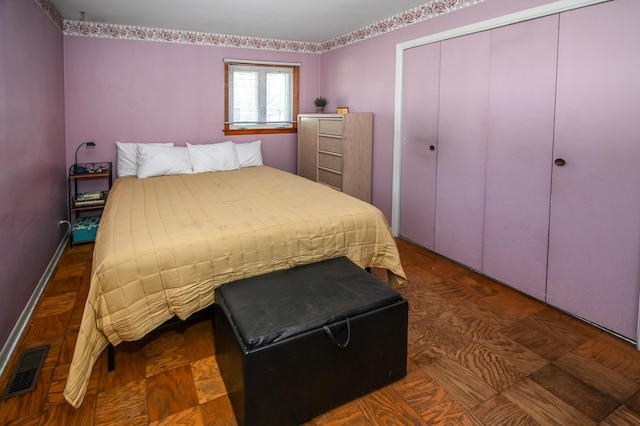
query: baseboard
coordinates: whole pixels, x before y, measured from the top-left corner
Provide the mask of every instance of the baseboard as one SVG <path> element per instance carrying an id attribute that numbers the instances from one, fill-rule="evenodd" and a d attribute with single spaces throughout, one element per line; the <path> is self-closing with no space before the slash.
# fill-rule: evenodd
<path id="1" fill-rule="evenodd" d="M 3 374 L 22 335 L 27 326 L 29 321 L 46 285 L 50 279 L 69 241 L 69 233 L 65 233 L 64 237 L 60 242 L 53 256 L 39 281 L 37 286 L 25 307 L 5 344 L 0 352 L 0 376 Z"/>

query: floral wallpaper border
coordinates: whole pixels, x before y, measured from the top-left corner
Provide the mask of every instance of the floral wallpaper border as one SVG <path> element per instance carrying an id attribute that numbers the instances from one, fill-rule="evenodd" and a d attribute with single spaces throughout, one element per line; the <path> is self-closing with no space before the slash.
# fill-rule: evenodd
<path id="1" fill-rule="evenodd" d="M 305 53 L 321 53 L 321 44 L 319 43 L 284 40 L 200 32 L 121 25 L 64 20 L 64 35 L 119 39 L 164 42 L 222 47 L 232 47 Z"/>
<path id="2" fill-rule="evenodd" d="M 409 26 L 413 24 L 425 21 L 444 14 L 486 1 L 487 0 L 433 0 L 419 6 L 401 13 L 356 30 L 321 43 L 322 48 L 320 52 L 327 52 L 333 50 L 374 37 Z"/>
<path id="3" fill-rule="evenodd" d="M 61 30 L 66 35 L 117 39 L 136 40 L 227 47 L 255 49 L 303 53 L 323 53 L 409 26 L 486 0 L 432 0 L 417 7 L 321 43 L 286 40 L 187 31 L 89 22 L 74 20 L 63 20 L 60 14 L 50 0 L 34 0 L 40 7 Z"/>
<path id="4" fill-rule="evenodd" d="M 34 0 L 35 2 L 40 8 L 50 19 L 59 30 L 63 31 L 63 17 L 57 9 L 51 2 L 50 0 Z"/>

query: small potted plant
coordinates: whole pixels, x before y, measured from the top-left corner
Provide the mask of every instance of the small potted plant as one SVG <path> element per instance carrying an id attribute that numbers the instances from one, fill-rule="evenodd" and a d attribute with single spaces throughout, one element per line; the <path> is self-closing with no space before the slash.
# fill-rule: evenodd
<path id="1" fill-rule="evenodd" d="M 316 112 L 319 113 L 323 113 L 327 102 L 327 99 L 321 96 L 318 96 L 314 101 L 315 107 L 316 105 Z"/>

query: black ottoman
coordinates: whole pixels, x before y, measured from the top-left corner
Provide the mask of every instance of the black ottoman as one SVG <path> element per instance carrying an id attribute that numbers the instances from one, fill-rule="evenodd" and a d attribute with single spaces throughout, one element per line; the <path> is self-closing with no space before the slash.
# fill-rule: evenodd
<path id="1" fill-rule="evenodd" d="M 408 303 L 400 294 L 345 258 L 341 257 L 226 284 L 216 289 L 214 311 L 216 358 L 239 425 L 292 425 L 297 424 L 406 376 Z"/>

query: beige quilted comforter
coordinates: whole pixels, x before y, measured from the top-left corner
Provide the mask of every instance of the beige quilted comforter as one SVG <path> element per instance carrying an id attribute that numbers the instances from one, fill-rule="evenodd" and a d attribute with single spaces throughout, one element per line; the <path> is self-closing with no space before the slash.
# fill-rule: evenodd
<path id="1" fill-rule="evenodd" d="M 183 319 L 213 303 L 214 289 L 219 285 L 236 280 L 344 255 L 360 266 L 383 267 L 389 271 L 390 283 L 397 284 L 405 280 L 396 245 L 384 216 L 377 208 L 327 187 L 289 173 L 264 166 L 230 171 L 138 179 L 133 177 L 117 178 L 105 207 L 95 243 L 91 284 L 63 397 L 76 408 L 83 400 L 94 363 L 107 345 L 139 339 L 175 315 Z"/>

